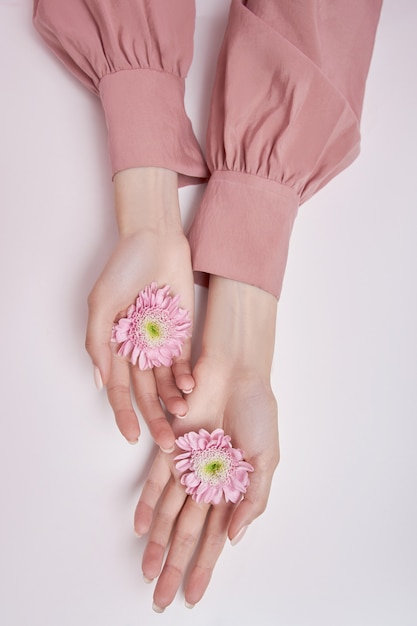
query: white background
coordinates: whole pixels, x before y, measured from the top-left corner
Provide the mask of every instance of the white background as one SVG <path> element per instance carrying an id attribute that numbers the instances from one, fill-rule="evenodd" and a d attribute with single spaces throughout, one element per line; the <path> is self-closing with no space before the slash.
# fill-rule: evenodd
<path id="1" fill-rule="evenodd" d="M 368 85 L 363 121 L 362 153 L 358 161 L 301 209 L 294 231 L 279 313 L 273 380 L 280 407 L 281 463 L 275 477 L 267 512 L 253 524 L 238 547 L 226 546 L 204 600 L 191 611 L 185 608 L 181 594 L 162 616 L 151 612 L 152 587 L 143 584 L 140 564 L 143 545 L 132 533 L 132 514 L 154 448 L 146 434 L 137 447 L 128 446 L 117 432 L 104 394 L 95 390 L 90 362 L 83 348 L 87 295 L 116 238 L 104 121 L 98 100 L 74 80 L 48 51 L 32 28 L 30 1 L 0 2 L 1 349 L 0 528 L 0 623 L 5 626 L 132 626 L 136 624 L 328 626 L 415 626 L 417 622 L 417 463 L 416 208 L 417 4 L 412 0 L 385 0 Z M 188 81 L 187 109 L 202 142 L 216 55 L 222 37 L 228 3 L 223 0 L 197 1 L 196 54 Z M 187 224 L 202 194 L 202 187 L 180 191 Z M 204 300 L 203 290 L 197 289 L 198 301 Z"/>

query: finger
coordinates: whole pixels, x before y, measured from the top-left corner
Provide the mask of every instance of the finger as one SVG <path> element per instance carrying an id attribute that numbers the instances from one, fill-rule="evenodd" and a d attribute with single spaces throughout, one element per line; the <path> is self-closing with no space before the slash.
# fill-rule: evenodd
<path id="1" fill-rule="evenodd" d="M 136 535 L 140 537 L 148 532 L 151 525 L 155 509 L 160 498 L 171 476 L 168 456 L 160 452 L 156 456 L 141 493 L 141 495 L 135 511 L 134 520 L 134 527 Z"/>
<path id="2" fill-rule="evenodd" d="M 186 394 L 191 393 L 195 386 L 195 381 L 192 375 L 191 362 L 191 338 L 188 338 L 184 344 L 181 356 L 174 360 L 172 367 L 176 387 Z"/>
<path id="3" fill-rule="evenodd" d="M 98 307 L 93 295 L 90 295 L 88 303 L 89 310 L 86 334 L 85 345 L 87 351 L 100 374 L 100 376 L 95 372 L 96 383 L 98 387 L 102 387 L 100 383 L 107 385 L 110 376 L 112 360 L 112 356 L 109 345 L 110 341 L 113 322 L 112 315 Z"/>
<path id="4" fill-rule="evenodd" d="M 176 386 L 171 367 L 159 367 L 154 369 L 154 374 L 158 393 L 170 414 L 175 415 L 180 418 L 185 417 L 188 411 L 188 406 L 180 391 Z"/>
<path id="5" fill-rule="evenodd" d="M 223 504 L 212 507 L 204 534 L 204 538 L 200 547 L 185 587 L 185 601 L 188 608 L 192 608 L 202 598 L 211 578 L 212 573 L 216 563 L 223 549 L 227 536 L 227 531 L 234 508 L 234 506 L 229 504 Z"/>
<path id="6" fill-rule="evenodd" d="M 172 479 L 169 483 L 154 518 L 147 545 L 143 555 L 142 564 L 143 575 L 146 581 L 151 581 L 158 576 L 161 570 L 166 549 L 177 517 L 182 508 L 187 497 L 183 487 Z"/>
<path id="7" fill-rule="evenodd" d="M 228 534 L 232 544 L 235 545 L 243 536 L 249 524 L 266 510 L 274 471 L 278 462 L 270 461 L 261 461 L 254 459 L 247 459 L 254 466 L 254 472 L 250 474 L 250 483 L 247 489 L 245 496 L 235 510 L 229 528 Z"/>
<path id="8" fill-rule="evenodd" d="M 136 366 L 131 366 L 131 372 L 132 382 L 136 401 L 143 417 L 148 426 L 150 433 L 156 444 L 160 447 L 163 452 L 172 452 L 175 447 L 175 436 L 163 410 L 160 403 L 155 379 L 153 370 L 146 370 L 142 371 Z"/>
<path id="9" fill-rule="evenodd" d="M 107 395 L 114 412 L 116 423 L 120 431 L 129 443 L 137 443 L 140 433 L 140 429 L 138 419 L 134 410 L 131 399 L 129 363 L 120 357 L 114 356 L 107 387 Z"/>
<path id="10" fill-rule="evenodd" d="M 154 594 L 154 609 L 158 611 L 164 610 L 173 600 L 180 586 L 198 540 L 203 529 L 206 517 L 209 510 L 209 505 L 199 504 L 195 503 L 191 498 L 188 498 L 179 517 L 174 533 L 166 561 L 156 584 Z"/>

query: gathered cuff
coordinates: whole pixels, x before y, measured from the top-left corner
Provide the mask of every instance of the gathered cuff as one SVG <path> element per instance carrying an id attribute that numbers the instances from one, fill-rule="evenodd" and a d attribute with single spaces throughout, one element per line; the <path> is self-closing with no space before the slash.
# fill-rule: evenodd
<path id="1" fill-rule="evenodd" d="M 254 285 L 274 295 L 278 298 L 280 294 L 287 260 L 290 237 L 299 202 L 298 194 L 292 188 L 274 181 L 249 174 L 231 171 L 215 171 L 210 178 L 200 209 L 194 220 L 188 236 L 190 243 L 196 282 L 200 284 L 207 284 L 207 274 L 213 274 Z"/>
<path id="2" fill-rule="evenodd" d="M 209 173 L 193 130 L 184 108 L 184 79 L 171 73 L 156 70 L 142 69 L 121 70 L 106 75 L 100 80 L 99 91 L 106 117 L 110 155 L 113 176 L 119 171 L 132 168 L 152 166 L 166 168 L 179 173 L 179 186 L 198 183 L 208 178 Z"/>

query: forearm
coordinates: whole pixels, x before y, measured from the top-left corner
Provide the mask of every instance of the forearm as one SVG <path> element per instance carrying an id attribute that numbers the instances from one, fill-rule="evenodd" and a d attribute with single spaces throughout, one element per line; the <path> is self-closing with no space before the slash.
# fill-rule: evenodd
<path id="1" fill-rule="evenodd" d="M 116 218 L 120 236 L 125 237 L 145 232 L 167 235 L 171 234 L 175 235 L 182 234 L 181 217 L 178 198 L 178 174 L 171 170 L 154 167 L 144 167 L 124 170 L 116 174 L 114 178 L 114 193 Z"/>
<path id="2" fill-rule="evenodd" d="M 207 313 L 208 324 L 206 324 L 203 339 L 203 355 L 212 358 L 215 362 L 224 363 L 227 370 L 240 370 L 242 374 L 246 372 L 255 372 L 265 380 L 269 380 L 274 350 L 277 307 L 277 298 L 264 290 L 251 285 L 218 276 L 210 276 L 210 283 Z"/>

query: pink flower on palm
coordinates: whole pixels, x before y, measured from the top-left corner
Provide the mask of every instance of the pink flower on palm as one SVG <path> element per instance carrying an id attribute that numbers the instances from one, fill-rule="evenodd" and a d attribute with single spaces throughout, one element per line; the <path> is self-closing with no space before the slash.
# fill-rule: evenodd
<path id="1" fill-rule="evenodd" d="M 126 317 L 119 320 L 113 327 L 111 341 L 121 344 L 119 349 L 118 354 L 126 357 L 130 355 L 130 360 L 135 366 L 137 362 L 139 369 L 143 370 L 161 366 L 171 366 L 174 358 L 180 356 L 185 339 L 190 336 L 191 320 L 188 311 L 178 306 L 179 296 L 169 296 L 170 286 L 159 288 L 154 281 L 140 292 L 135 303 L 128 308 Z"/>
<path id="2" fill-rule="evenodd" d="M 244 461 L 244 455 L 242 450 L 232 447 L 230 436 L 224 434 L 223 429 L 216 429 L 211 434 L 204 429 L 200 429 L 198 433 L 194 432 L 187 433 L 176 440 L 178 447 L 187 451 L 175 457 L 176 469 L 182 474 L 181 483 L 185 486 L 185 490 L 197 503 L 201 502 L 215 504 L 219 504 L 224 494 L 225 501 L 238 502 L 247 489 L 249 482 L 248 473 L 255 470 L 250 464 Z"/>

